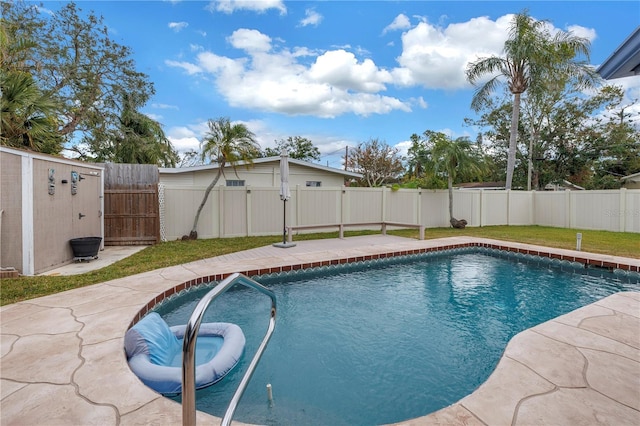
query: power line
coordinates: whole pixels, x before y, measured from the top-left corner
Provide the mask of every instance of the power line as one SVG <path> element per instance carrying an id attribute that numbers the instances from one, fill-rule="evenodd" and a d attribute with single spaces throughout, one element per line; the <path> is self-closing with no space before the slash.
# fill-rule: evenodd
<path id="1" fill-rule="evenodd" d="M 346 147 L 342 147 L 332 152 L 327 153 L 321 156 L 320 158 L 323 158 L 328 156 L 333 155 L 344 150 L 345 148 Z M 348 145 L 347 146 L 348 148 Z"/>

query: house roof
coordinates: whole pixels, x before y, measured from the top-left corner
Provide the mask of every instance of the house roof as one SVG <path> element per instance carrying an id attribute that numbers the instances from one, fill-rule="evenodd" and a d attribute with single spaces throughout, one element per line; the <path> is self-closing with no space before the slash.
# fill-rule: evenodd
<path id="1" fill-rule="evenodd" d="M 562 181 L 558 181 L 550 183 L 546 185 L 545 186 L 545 190 L 550 190 L 554 189 L 563 188 L 577 190 L 585 190 L 585 188 L 575 184 L 567 180 L 560 180 Z"/>
<path id="2" fill-rule="evenodd" d="M 639 182 L 640 182 L 640 172 L 625 176 L 621 178 L 620 177 L 620 181 Z"/>
<path id="3" fill-rule="evenodd" d="M 344 170 L 325 166 L 297 159 L 289 158 L 289 163 L 320 170 L 348 177 L 359 178 L 363 176 L 359 173 L 351 172 Z M 211 164 L 207 165 L 177 168 L 159 168 L 159 173 L 175 174 L 202 171 L 211 170 L 217 170 L 220 166 L 217 164 Z M 252 164 L 278 163 L 279 165 L 280 156 L 273 156 L 271 157 L 265 157 L 252 160 Z M 242 166 L 246 165 L 246 162 L 240 161 L 236 166 Z M 230 167 L 228 164 L 226 167 Z"/>
<path id="4" fill-rule="evenodd" d="M 505 189 L 505 181 L 497 181 L 495 182 L 477 182 L 461 183 L 453 186 L 459 189 Z"/>
<path id="5" fill-rule="evenodd" d="M 610 56 L 605 62 L 601 64 L 597 71 L 604 79 L 613 79 L 638 75 L 640 74 L 640 26 L 638 26 L 631 34 Z"/>

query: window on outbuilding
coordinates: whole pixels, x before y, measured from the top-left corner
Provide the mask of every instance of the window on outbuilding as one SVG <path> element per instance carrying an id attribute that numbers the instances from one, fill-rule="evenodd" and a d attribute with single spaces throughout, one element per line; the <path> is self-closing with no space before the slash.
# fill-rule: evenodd
<path id="1" fill-rule="evenodd" d="M 245 186 L 245 180 L 226 180 L 226 186 L 229 187 L 238 187 Z"/>
<path id="2" fill-rule="evenodd" d="M 306 187 L 321 187 L 321 181 L 306 181 Z"/>

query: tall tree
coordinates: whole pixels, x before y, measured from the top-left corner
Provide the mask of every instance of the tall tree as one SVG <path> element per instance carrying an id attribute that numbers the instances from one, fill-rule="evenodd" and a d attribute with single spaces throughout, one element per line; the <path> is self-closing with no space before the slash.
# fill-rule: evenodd
<path id="1" fill-rule="evenodd" d="M 102 18 L 91 12 L 86 14 L 72 2 L 67 3 L 50 15 L 44 16 L 36 6 L 28 1 L 3 1 L 1 3 L 3 24 L 9 25 L 17 39 L 31 40 L 37 46 L 26 56 L 20 57 L 21 65 L 32 74 L 37 85 L 43 94 L 48 94 L 60 107 L 57 132 L 67 141 L 80 141 L 74 145 L 77 153 L 87 158 L 93 158 L 95 153 L 107 148 L 103 136 L 116 126 L 122 109 L 120 93 L 128 93 L 145 102 L 154 94 L 154 88 L 145 74 L 136 71 L 130 48 L 119 44 L 112 40 Z"/>
<path id="2" fill-rule="evenodd" d="M 407 152 L 407 173 L 406 177 L 410 179 L 419 180 L 422 176 L 424 172 L 423 165 L 426 160 L 427 154 L 427 150 L 422 139 L 421 139 L 419 135 L 414 133 L 410 136 L 411 146 Z"/>
<path id="3" fill-rule="evenodd" d="M 235 171 L 239 162 L 244 162 L 247 167 L 251 167 L 253 158 L 259 157 L 260 147 L 255 139 L 255 135 L 242 123 L 231 123 L 230 118 L 222 117 L 215 120 L 209 119 L 207 124 L 209 129 L 201 143 L 201 160 L 217 163 L 219 171 L 206 189 L 202 200 L 197 210 L 192 228 L 188 238 L 197 240 L 197 226 L 201 212 L 205 205 L 210 193 L 224 173 L 224 168 L 228 163 Z"/>
<path id="4" fill-rule="evenodd" d="M 190 167 L 200 165 L 202 160 L 201 161 L 200 153 L 195 149 L 188 149 L 187 151 L 183 151 L 179 156 L 179 160 L 176 167 Z"/>
<path id="5" fill-rule="evenodd" d="M 283 149 L 288 151 L 290 159 L 291 158 L 307 161 L 320 161 L 320 152 L 318 148 L 314 146 L 311 140 L 300 136 L 296 136 L 292 137 L 288 137 L 286 140 L 282 139 L 276 142 L 276 148 L 265 148 L 263 153 L 265 157 L 274 156 L 279 156 Z"/>
<path id="6" fill-rule="evenodd" d="M 20 23 L 8 21 L 3 15 L 0 19 L 0 124 L 0 144 L 18 148 L 23 148 L 53 154 L 59 153 L 62 148 L 62 138 L 57 134 L 58 124 L 57 115 L 59 111 L 59 106 L 52 98 L 50 94 L 42 91 L 31 73 L 28 64 L 28 59 L 37 46 L 35 42 L 20 33 Z"/>
<path id="7" fill-rule="evenodd" d="M 488 75 L 491 76 L 488 81 L 478 87 L 472 100 L 472 109 L 479 111 L 495 89 L 505 80 L 513 98 L 506 176 L 506 189 L 511 189 L 516 157 L 516 152 L 521 96 L 531 85 L 544 81 L 543 79 L 560 75 L 569 77 L 586 84 L 595 79 L 595 73 L 588 65 L 590 44 L 588 40 L 560 31 L 554 36 L 550 34 L 545 21 L 539 21 L 529 16 L 527 10 L 515 15 L 511 24 L 508 38 L 505 43 L 502 57 L 494 56 L 480 59 L 468 65 L 466 72 L 468 81 L 474 85 L 482 78 Z M 575 59 L 580 56 L 584 57 L 583 62 Z"/>
<path id="8" fill-rule="evenodd" d="M 603 127 L 604 138 L 601 144 L 597 144 L 594 148 L 597 154 L 597 160 L 594 181 L 602 181 L 600 185 L 594 184 L 594 186 L 602 188 L 619 188 L 619 178 L 625 176 L 640 172 L 640 126 L 638 122 L 640 116 L 638 112 L 632 112 L 636 102 L 619 107 L 615 110 L 609 120 Z M 607 180 L 611 181 L 613 176 L 617 182 L 606 184 Z"/>
<path id="9" fill-rule="evenodd" d="M 638 170 L 634 168 L 640 147 L 640 128 L 637 124 L 639 116 L 631 105 L 622 106 L 624 93 L 620 87 L 606 86 L 591 91 L 587 95 L 568 84 L 559 99 L 551 90 L 543 97 L 532 98 L 533 91 L 522 97 L 523 113 L 520 120 L 517 155 L 520 160 L 514 171 L 514 185 L 524 186 L 527 181 L 527 169 L 525 161 L 528 156 L 533 162 L 531 178 L 532 189 L 542 189 L 549 183 L 556 183 L 567 180 L 589 189 L 603 189 L 620 187 L 615 174 L 632 174 Z M 508 148 L 510 100 L 504 98 L 502 103 L 492 102 L 478 120 L 464 120 L 469 124 L 483 128 L 483 139 L 488 143 L 490 156 L 499 166 L 491 180 L 504 179 L 504 166 Z"/>
<path id="10" fill-rule="evenodd" d="M 128 94 L 122 94 L 122 109 L 118 127 L 111 137 L 113 147 L 111 161 L 123 163 L 154 164 L 163 167 L 175 167 L 179 157 L 171 143 L 167 138 L 160 124 L 137 110 L 138 106 L 134 98 Z"/>
<path id="11" fill-rule="evenodd" d="M 445 134 L 440 132 L 426 131 L 424 134 L 428 140 L 427 144 L 428 148 L 427 159 L 425 167 L 437 175 L 446 175 L 449 199 L 449 212 L 451 225 L 455 227 L 460 221 L 454 218 L 453 213 L 453 183 L 458 181 L 458 179 L 469 179 L 483 174 L 485 170 L 485 164 L 483 156 L 477 145 L 474 145 L 468 138 L 463 137 L 453 140 Z"/>
<path id="12" fill-rule="evenodd" d="M 401 157 L 397 148 L 390 147 L 386 142 L 374 138 L 365 143 L 360 144 L 349 152 L 347 163 L 348 168 L 363 175 L 362 182 L 365 186 L 374 187 L 379 186 L 388 181 L 397 179 L 404 170 Z"/>

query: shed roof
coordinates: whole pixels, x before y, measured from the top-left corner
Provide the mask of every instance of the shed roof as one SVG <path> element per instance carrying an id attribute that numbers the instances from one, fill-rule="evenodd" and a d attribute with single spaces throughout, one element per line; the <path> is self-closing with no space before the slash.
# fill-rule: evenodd
<path id="1" fill-rule="evenodd" d="M 78 159 L 71 159 L 60 156 L 52 155 L 29 150 L 3 146 L 0 146 L 0 152 L 4 152 L 15 155 L 47 161 L 80 166 L 90 168 L 104 170 L 104 166 L 102 164 L 86 162 Z"/>

